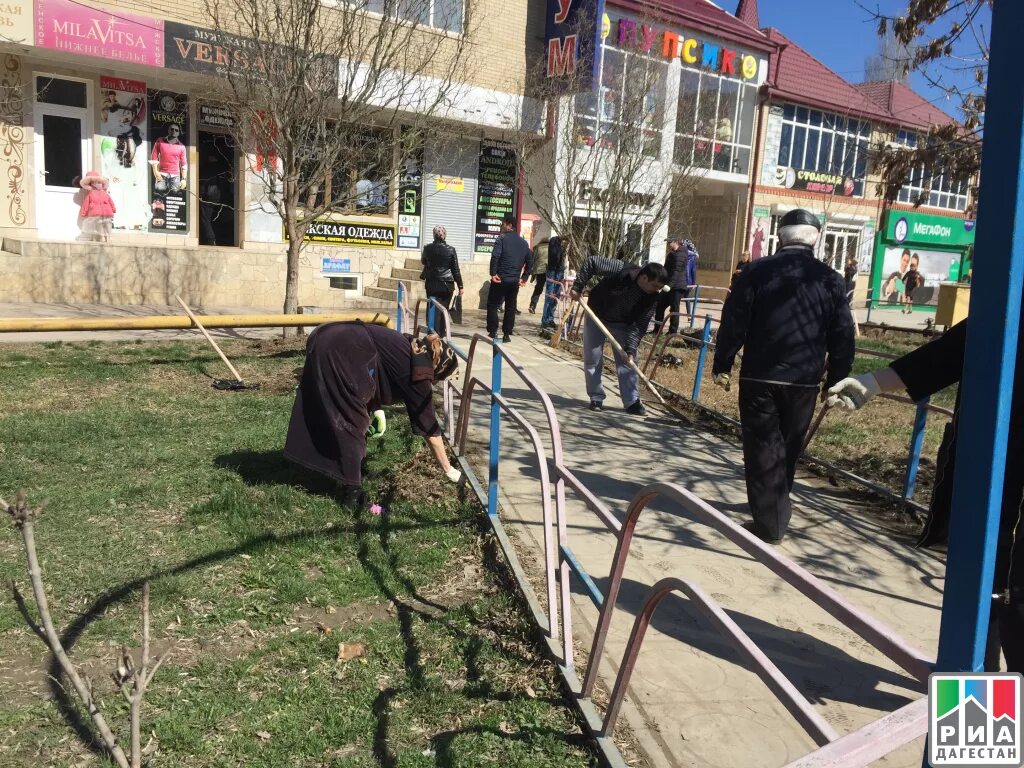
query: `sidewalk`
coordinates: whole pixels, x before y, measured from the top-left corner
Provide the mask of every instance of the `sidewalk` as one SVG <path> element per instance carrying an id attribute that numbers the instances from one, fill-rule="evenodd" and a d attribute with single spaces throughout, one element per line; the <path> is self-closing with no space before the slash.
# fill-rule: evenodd
<path id="1" fill-rule="evenodd" d="M 601 672 L 609 691 L 633 621 L 649 587 L 665 575 L 691 579 L 716 598 L 841 735 L 923 696 L 925 687 L 730 543 L 667 505 L 653 505 L 639 521 Z M 623 714 L 655 766 L 773 767 L 808 753 L 815 745 L 757 677 L 681 597 L 669 597 L 657 611 L 641 652 Z M 651 410 L 646 419 L 624 415 L 612 377 L 605 376 L 607 410 L 598 414 L 587 410 L 581 363 L 566 352 L 552 350 L 533 335 L 537 319 L 524 313 L 508 349 L 550 395 L 559 415 L 567 466 L 621 518 L 636 491 L 655 480 L 677 482 L 741 523 L 747 519 L 740 445 Z M 846 597 L 898 631 L 906 641 L 933 656 L 937 644 L 944 560 L 934 553 L 914 550 L 908 534 L 887 523 L 862 495 L 798 471 L 791 532 L 780 549 Z M 501 441 L 502 517 L 508 531 L 520 543 L 527 571 L 537 575 L 534 588 L 543 597 L 543 551 L 537 466 L 530 447 L 509 419 L 503 419 Z M 616 539 L 568 490 L 569 545 L 604 592 Z M 547 422 L 530 392 L 506 366 L 503 393 L 544 436 Z M 598 613 L 573 578 L 576 647 L 588 650 Z M 471 422 L 471 457 L 479 459 L 486 439 L 487 407 L 478 395 Z M 924 739 L 878 764 L 920 767 Z M 465 344 L 479 319 L 466 314 L 467 325 L 456 326 L 457 343 Z M 477 359 L 477 375 L 489 382 L 488 353 Z"/>

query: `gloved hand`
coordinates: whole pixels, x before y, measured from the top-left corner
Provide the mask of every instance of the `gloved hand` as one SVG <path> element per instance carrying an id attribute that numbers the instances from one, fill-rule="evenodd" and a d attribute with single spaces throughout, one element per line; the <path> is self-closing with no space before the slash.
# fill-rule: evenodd
<path id="1" fill-rule="evenodd" d="M 729 373 L 713 374 L 713 382 L 717 385 L 721 387 L 727 392 L 729 392 L 731 388 L 731 377 Z"/>
<path id="2" fill-rule="evenodd" d="M 832 407 L 838 406 L 852 410 L 857 410 L 861 408 L 873 397 L 880 394 L 881 390 L 877 379 L 872 372 L 843 379 L 829 389 L 826 404 Z"/>
<path id="3" fill-rule="evenodd" d="M 367 431 L 367 436 L 374 439 L 379 438 L 386 432 L 386 418 L 384 410 L 377 410 L 372 413 L 370 426 Z"/>
<path id="4" fill-rule="evenodd" d="M 450 467 L 445 473 L 449 480 L 455 483 L 459 482 L 462 476 L 462 472 L 454 467 Z"/>

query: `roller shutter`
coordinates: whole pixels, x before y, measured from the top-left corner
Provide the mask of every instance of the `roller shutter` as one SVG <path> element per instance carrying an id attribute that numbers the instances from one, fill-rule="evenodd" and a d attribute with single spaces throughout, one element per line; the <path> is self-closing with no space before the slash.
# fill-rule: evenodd
<path id="1" fill-rule="evenodd" d="M 431 242 L 433 226 L 442 225 L 447 228 L 447 242 L 456 249 L 460 260 L 469 260 L 473 257 L 477 192 L 477 166 L 479 151 L 479 141 L 461 138 L 448 138 L 426 147 L 424 162 L 423 236 L 425 242 Z M 442 178 L 442 187 L 447 179 L 463 179 L 461 188 L 438 189 L 437 179 Z"/>

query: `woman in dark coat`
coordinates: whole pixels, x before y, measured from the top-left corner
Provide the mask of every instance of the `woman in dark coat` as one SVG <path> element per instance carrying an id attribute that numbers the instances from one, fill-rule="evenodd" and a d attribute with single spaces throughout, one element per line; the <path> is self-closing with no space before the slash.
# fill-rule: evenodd
<path id="1" fill-rule="evenodd" d="M 287 459 L 334 479 L 340 485 L 345 503 L 355 503 L 359 500 L 367 436 L 372 420 L 380 433 L 384 430 L 383 413 L 373 414 L 382 406 L 404 401 L 414 434 L 424 437 L 440 467 L 452 481 L 458 481 L 461 475 L 449 463 L 434 408 L 432 382 L 443 380 L 457 370 L 457 358 L 449 346 L 433 335 L 420 340 L 382 326 L 357 323 L 330 323 L 313 330 L 307 342 L 307 357 L 291 417 L 284 452 Z"/>
<path id="2" fill-rule="evenodd" d="M 464 288 L 456 250 L 446 242 L 446 228 L 440 225 L 433 228 L 434 240 L 424 248 L 421 259 L 426 292 L 428 297 L 436 300 L 446 308 L 450 307 L 453 294 L 457 285 L 458 295 L 463 295 Z M 445 320 L 442 313 L 436 312 L 434 325 L 435 329 L 442 338 L 446 336 Z"/>

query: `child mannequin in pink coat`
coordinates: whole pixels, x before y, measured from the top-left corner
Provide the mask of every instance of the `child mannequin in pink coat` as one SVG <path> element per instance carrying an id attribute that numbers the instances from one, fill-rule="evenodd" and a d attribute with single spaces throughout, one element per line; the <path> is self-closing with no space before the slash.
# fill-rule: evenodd
<path id="1" fill-rule="evenodd" d="M 108 181 L 96 171 L 89 171 L 79 184 L 85 193 L 85 197 L 81 208 L 82 230 L 87 240 L 106 242 L 111 234 L 113 218 L 117 208 L 108 192 Z"/>

